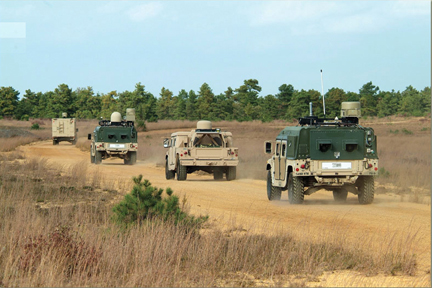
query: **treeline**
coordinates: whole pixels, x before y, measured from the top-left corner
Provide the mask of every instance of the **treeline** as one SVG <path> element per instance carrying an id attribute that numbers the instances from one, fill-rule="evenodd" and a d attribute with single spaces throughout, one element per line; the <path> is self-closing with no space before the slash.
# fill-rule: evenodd
<path id="1" fill-rule="evenodd" d="M 290 120 L 309 114 L 309 102 L 313 103 L 314 116 L 324 117 L 321 93 L 316 90 L 296 90 L 291 84 L 284 84 L 279 87 L 279 93 L 272 95 L 260 96 L 261 87 L 256 79 L 244 80 L 243 85 L 235 89 L 229 88 L 223 93 L 215 95 L 210 86 L 206 82 L 196 91 L 192 90 L 188 92 L 183 89 L 176 94 L 163 86 L 158 97 L 145 90 L 145 86 L 140 83 L 135 84 L 135 90 L 122 92 L 112 91 L 105 94 L 95 93 L 91 87 L 72 89 L 65 84 L 61 84 L 53 91 L 43 92 L 35 92 L 28 90 L 19 98 L 20 92 L 11 87 L 0 87 L 0 117 L 27 120 L 31 118 L 52 118 L 61 117 L 61 112 L 67 112 L 69 117 L 75 117 L 81 119 L 109 118 L 113 111 L 119 111 L 124 115 L 126 108 L 135 108 L 137 120 L 152 122 L 159 120 L 195 120 L 204 119 L 216 121 L 221 120 L 233 120 L 242 121 L 261 120 L 265 122 L 275 120 Z M 392 115 L 421 116 L 431 115 L 431 91 L 429 86 L 420 91 L 409 85 L 404 91 L 382 91 L 376 86 L 369 82 L 360 87 L 359 92 L 347 92 L 339 88 L 331 88 L 325 95 L 325 105 L 326 113 L 325 117 L 330 118 L 340 115 L 340 106 L 342 101 L 361 101 L 362 115 L 383 117 Z"/>

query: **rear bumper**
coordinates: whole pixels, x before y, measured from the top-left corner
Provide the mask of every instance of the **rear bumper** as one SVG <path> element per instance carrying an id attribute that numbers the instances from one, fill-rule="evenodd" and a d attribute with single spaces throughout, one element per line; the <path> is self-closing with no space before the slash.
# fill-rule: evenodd
<path id="1" fill-rule="evenodd" d="M 199 159 L 199 160 L 191 158 L 192 159 L 180 159 L 180 162 L 182 166 L 237 166 L 239 161 L 238 160 L 224 159 Z"/>

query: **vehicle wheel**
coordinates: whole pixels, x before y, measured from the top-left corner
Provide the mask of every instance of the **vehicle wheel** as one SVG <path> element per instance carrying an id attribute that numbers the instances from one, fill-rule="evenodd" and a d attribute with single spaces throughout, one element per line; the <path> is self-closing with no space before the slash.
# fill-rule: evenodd
<path id="1" fill-rule="evenodd" d="M 362 176 L 357 180 L 358 194 L 358 200 L 360 204 L 370 204 L 373 202 L 374 198 L 374 180 L 373 176 Z"/>
<path id="2" fill-rule="evenodd" d="M 129 165 L 130 163 L 130 159 L 126 158 L 122 159 L 124 160 L 124 165 Z"/>
<path id="3" fill-rule="evenodd" d="M 288 178 L 288 194 L 289 202 L 292 204 L 302 204 L 304 200 L 304 186 L 303 179 L 299 177 L 294 176 L 291 172 Z"/>
<path id="4" fill-rule="evenodd" d="M 180 181 L 186 180 L 187 176 L 187 171 L 185 166 L 181 165 L 179 160 L 177 160 L 177 180 Z"/>
<path id="5" fill-rule="evenodd" d="M 347 190 L 343 188 L 341 188 L 333 190 L 333 196 L 335 201 L 338 202 L 346 202 L 347 198 L 348 192 Z"/>
<path id="6" fill-rule="evenodd" d="M 101 164 L 102 160 L 102 152 L 96 151 L 95 152 L 95 162 L 93 163 L 97 164 Z"/>
<path id="7" fill-rule="evenodd" d="M 91 151 L 90 153 L 91 163 L 95 163 L 95 156 L 91 155 Z"/>
<path id="8" fill-rule="evenodd" d="M 267 192 L 268 200 L 272 201 L 275 200 L 280 200 L 281 198 L 281 191 L 282 193 L 281 187 L 276 187 L 272 185 L 272 183 L 271 170 L 268 171 L 267 180 Z"/>
<path id="9" fill-rule="evenodd" d="M 229 167 L 228 168 L 226 173 L 226 177 L 227 181 L 235 180 L 236 178 L 236 168 L 235 166 L 231 166 Z"/>
<path id="10" fill-rule="evenodd" d="M 60 143 L 58 141 L 54 140 L 53 141 L 53 145 L 58 145 Z"/>
<path id="11" fill-rule="evenodd" d="M 214 180 L 219 180 L 223 178 L 223 173 L 222 169 L 218 168 L 215 168 L 213 172 L 214 176 Z"/>
<path id="12" fill-rule="evenodd" d="M 76 145 L 77 141 L 77 139 L 74 139 L 71 143 L 72 145 Z"/>
<path id="13" fill-rule="evenodd" d="M 173 179 L 175 176 L 175 171 L 171 170 L 169 170 L 168 165 L 168 160 L 166 160 L 165 171 L 167 181 L 168 180 Z"/>
<path id="14" fill-rule="evenodd" d="M 130 165 L 132 165 L 136 164 L 137 158 L 137 153 L 136 151 L 132 151 L 131 153 L 130 151 Z"/>

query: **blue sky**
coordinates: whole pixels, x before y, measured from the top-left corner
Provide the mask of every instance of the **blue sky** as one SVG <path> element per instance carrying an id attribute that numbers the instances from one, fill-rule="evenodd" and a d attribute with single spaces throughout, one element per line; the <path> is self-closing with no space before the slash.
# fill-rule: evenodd
<path id="1" fill-rule="evenodd" d="M 262 89 L 260 96 L 278 93 L 278 86 L 291 83 L 295 89 L 314 89 L 321 91 L 320 69 L 323 69 L 324 93 L 334 86 L 349 91 L 358 92 L 362 85 L 370 81 L 385 91 L 402 91 L 410 85 L 419 90 L 431 85 L 431 5 L 429 1 L 179 1 L 16 1 L 0 1 L 0 86 L 12 86 L 23 95 L 27 89 L 38 92 L 52 91 L 63 82 L 73 88 L 92 86 L 95 92 L 106 93 L 113 91 L 133 90 L 136 83 L 141 82 L 149 92 L 158 97 L 162 87 L 169 89 L 176 95 L 181 89 L 198 91 L 203 82 L 208 83 L 215 94 L 223 93 L 229 86 L 235 89 L 242 85 L 245 79 L 257 79 Z"/>

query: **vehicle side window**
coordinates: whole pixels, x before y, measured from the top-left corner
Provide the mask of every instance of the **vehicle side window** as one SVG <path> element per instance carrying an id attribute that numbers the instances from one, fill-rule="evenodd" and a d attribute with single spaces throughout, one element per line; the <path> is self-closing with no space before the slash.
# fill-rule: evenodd
<path id="1" fill-rule="evenodd" d="M 276 156 L 279 156 L 280 154 L 280 143 L 278 143 L 276 144 L 276 148 L 275 153 L 276 151 Z"/>
<path id="2" fill-rule="evenodd" d="M 284 142 L 282 145 L 282 156 L 285 157 L 286 155 L 286 145 Z"/>

